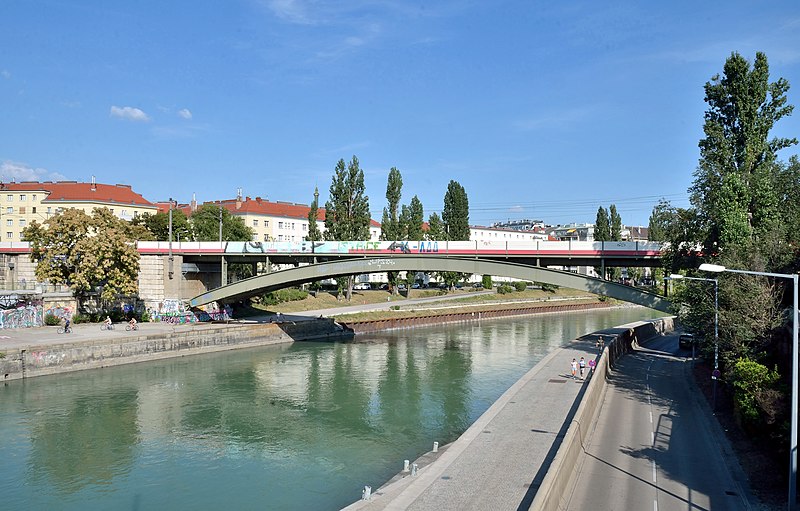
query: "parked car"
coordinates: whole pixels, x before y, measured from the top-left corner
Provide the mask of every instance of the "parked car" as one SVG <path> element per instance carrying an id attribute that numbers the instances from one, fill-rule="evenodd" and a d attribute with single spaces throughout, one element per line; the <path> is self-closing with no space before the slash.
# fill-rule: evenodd
<path id="1" fill-rule="evenodd" d="M 679 348 L 684 349 L 688 349 L 692 347 L 694 343 L 694 338 L 693 334 L 688 333 L 684 333 L 679 336 Z"/>
<path id="2" fill-rule="evenodd" d="M 412 285 L 412 289 L 420 289 L 420 287 L 421 287 L 419 283 L 415 283 Z"/>
<path id="3" fill-rule="evenodd" d="M 368 283 L 356 283 L 353 287 L 354 290 L 369 290 L 370 288 L 370 284 Z"/>

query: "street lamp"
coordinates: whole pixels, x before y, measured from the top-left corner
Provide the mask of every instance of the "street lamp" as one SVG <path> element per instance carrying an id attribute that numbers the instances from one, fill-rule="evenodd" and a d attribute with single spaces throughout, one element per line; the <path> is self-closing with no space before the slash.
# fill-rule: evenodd
<path id="1" fill-rule="evenodd" d="M 739 270 L 729 269 L 724 266 L 705 263 L 700 265 L 699 270 L 718 273 L 723 272 L 728 272 L 782 278 L 793 279 L 793 331 L 792 354 L 792 381 L 791 414 L 790 466 L 789 481 L 788 508 L 791 511 L 796 508 L 797 449 L 798 378 L 798 274 L 785 274 Z"/>
<path id="2" fill-rule="evenodd" d="M 718 324 L 718 279 L 703 278 L 697 277 L 690 277 L 679 274 L 671 274 L 667 279 L 681 280 L 680 279 L 700 281 L 710 282 L 714 282 L 714 308 L 715 312 L 714 325 L 714 371 L 712 374 L 712 394 L 713 410 L 716 411 L 716 384 L 719 376 L 718 363 L 719 347 Z"/>

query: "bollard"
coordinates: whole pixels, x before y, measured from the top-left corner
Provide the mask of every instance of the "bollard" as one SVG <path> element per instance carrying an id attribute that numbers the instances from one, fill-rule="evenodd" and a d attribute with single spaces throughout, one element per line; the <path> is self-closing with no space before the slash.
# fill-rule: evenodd
<path id="1" fill-rule="evenodd" d="M 364 486 L 364 490 L 362 492 L 362 500 L 369 500 L 371 496 L 371 487 L 369 486 Z"/>
<path id="2" fill-rule="evenodd" d="M 437 452 L 438 452 L 439 443 L 435 441 L 434 443 L 433 441 L 433 448 L 432 452 L 436 453 Z"/>
<path id="3" fill-rule="evenodd" d="M 411 466 L 411 475 L 414 476 L 416 475 L 418 467 L 417 463 L 413 463 Z"/>
<path id="4" fill-rule="evenodd" d="M 404 460 L 404 463 L 403 472 L 408 472 L 409 470 L 409 464 L 410 464 L 409 460 Z"/>

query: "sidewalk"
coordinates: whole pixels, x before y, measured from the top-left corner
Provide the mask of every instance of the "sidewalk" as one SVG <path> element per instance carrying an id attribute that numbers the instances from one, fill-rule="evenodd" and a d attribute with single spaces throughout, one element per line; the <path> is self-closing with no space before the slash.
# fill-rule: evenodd
<path id="1" fill-rule="evenodd" d="M 570 423 L 588 381 L 573 380 L 570 373 L 570 362 L 583 356 L 588 361 L 598 355 L 595 346 L 596 335 L 592 334 L 552 352 L 511 387 L 460 437 L 446 448 L 434 462 L 419 469 L 416 476 L 407 475 L 373 492 L 370 500 L 357 502 L 345 508 L 349 511 L 402 510 L 460 511 L 467 510 L 527 510 Z M 624 329 L 609 329 L 601 333 L 618 334 Z"/>

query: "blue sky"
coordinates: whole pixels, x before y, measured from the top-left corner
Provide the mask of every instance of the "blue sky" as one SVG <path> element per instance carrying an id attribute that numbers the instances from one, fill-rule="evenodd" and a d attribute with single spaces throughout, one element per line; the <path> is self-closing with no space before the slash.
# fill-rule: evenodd
<path id="1" fill-rule="evenodd" d="M 357 155 L 364 170 L 373 218 L 380 220 L 389 168 L 395 166 L 403 173 L 403 203 L 418 195 L 427 212 L 440 211 L 448 182 L 454 178 L 468 190 L 471 225 L 518 218 L 538 218 L 550 223 L 593 222 L 598 206 L 615 203 L 626 225 L 645 225 L 659 196 L 687 207 L 687 193 L 697 161 L 704 109 L 703 84 L 722 69 L 725 58 L 736 50 L 752 61 L 757 50 L 767 53 L 773 80 L 781 76 L 790 81 L 789 102 L 800 106 L 800 10 L 796 1 L 646 2 L 435 1 L 351 0 L 344 2 L 306 0 L 154 1 L 26 0 L 0 3 L 0 177 L 4 180 L 72 180 L 130 184 L 149 200 L 211 200 L 234 197 L 238 188 L 251 197 L 309 203 L 317 185 L 325 202 L 336 162 Z M 800 136 L 800 110 L 777 125 L 776 136 Z M 799 151 L 796 147 L 781 152 L 782 160 Z"/>

